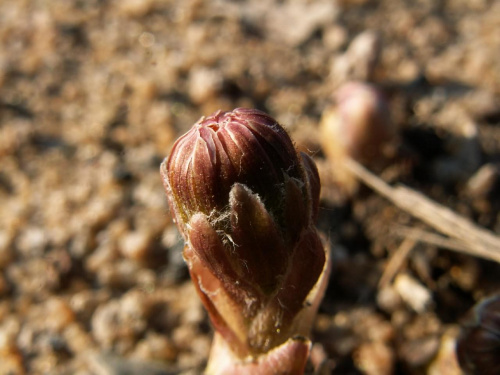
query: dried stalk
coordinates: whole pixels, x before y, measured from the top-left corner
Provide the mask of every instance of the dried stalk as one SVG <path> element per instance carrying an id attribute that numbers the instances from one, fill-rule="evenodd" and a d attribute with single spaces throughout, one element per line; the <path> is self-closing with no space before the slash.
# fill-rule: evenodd
<path id="1" fill-rule="evenodd" d="M 451 250 L 461 252 L 468 252 L 468 247 L 464 245 L 461 241 L 453 238 L 449 238 L 436 233 L 434 233 L 418 228 L 411 227 L 400 225 L 395 226 L 391 231 L 395 236 L 407 238 L 416 241 L 422 242 Z"/>
<path id="2" fill-rule="evenodd" d="M 416 240 L 411 238 L 406 238 L 401 244 L 397 250 L 393 253 L 388 262 L 381 277 L 378 285 L 379 285 L 380 290 L 388 285 L 403 266 L 408 256 L 414 248 L 416 244 Z"/>
<path id="3" fill-rule="evenodd" d="M 500 263 L 500 237 L 492 232 L 476 225 L 469 220 L 457 214 L 451 210 L 431 200 L 422 194 L 404 186 L 391 187 L 354 160 L 348 158 L 345 162 L 346 168 L 362 181 L 400 208 L 423 221 L 437 230 L 459 241 L 464 247 L 458 246 L 451 249 L 486 259 L 495 261 Z"/>

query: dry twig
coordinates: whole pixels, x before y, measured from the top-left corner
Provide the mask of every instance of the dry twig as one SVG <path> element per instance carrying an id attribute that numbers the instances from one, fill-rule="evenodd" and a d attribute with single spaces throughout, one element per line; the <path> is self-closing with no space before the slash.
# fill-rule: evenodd
<path id="1" fill-rule="evenodd" d="M 399 271 L 404 264 L 408 256 L 416 245 L 416 240 L 408 237 L 403 240 L 403 241 L 396 251 L 392 255 L 389 260 L 386 266 L 378 284 L 380 289 L 386 287 L 392 280 Z"/>
<path id="2" fill-rule="evenodd" d="M 430 225 L 440 232 L 449 236 L 454 239 L 459 241 L 460 245 L 449 248 L 457 251 L 495 261 L 500 263 L 500 237 L 492 232 L 476 225 L 469 220 L 457 214 L 451 210 L 431 200 L 422 194 L 404 186 L 391 187 L 354 160 L 346 160 L 346 167 L 358 178 L 366 184 L 388 199 L 397 206 Z"/>
<path id="3" fill-rule="evenodd" d="M 448 249 L 460 252 L 466 252 L 469 248 L 459 240 L 453 238 L 449 238 L 436 233 L 434 233 L 418 228 L 410 227 L 402 225 L 396 225 L 391 231 L 395 236 L 407 238 Z"/>

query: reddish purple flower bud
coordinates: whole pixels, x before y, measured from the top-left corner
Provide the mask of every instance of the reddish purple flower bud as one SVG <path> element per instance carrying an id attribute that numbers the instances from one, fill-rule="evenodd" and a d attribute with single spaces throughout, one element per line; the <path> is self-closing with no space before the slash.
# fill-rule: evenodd
<path id="1" fill-rule="evenodd" d="M 347 82 L 337 89 L 334 94 L 334 104 L 326 108 L 322 115 L 320 124 L 321 142 L 322 147 L 331 167 L 329 171 L 331 177 L 339 191 L 351 195 L 357 191 L 358 181 L 345 165 L 346 160 L 353 159 L 372 169 L 381 170 L 395 153 L 397 141 L 395 124 L 391 120 L 389 104 L 382 93 L 373 85 L 361 82 Z"/>
<path id="2" fill-rule="evenodd" d="M 162 169 L 165 186 L 169 194 L 170 205 L 177 222 L 182 226 L 194 213 L 201 212 L 207 215 L 221 211 L 228 203 L 229 193 L 234 183 L 238 182 L 247 186 L 255 193 L 261 196 L 266 205 L 281 206 L 282 194 L 278 187 L 284 183 L 286 178 L 304 181 L 304 172 L 294 147 L 286 131 L 273 119 L 263 112 L 252 109 L 239 108 L 229 112 L 219 111 L 208 117 L 202 117 L 187 133 L 177 140 L 166 163 Z M 307 184 L 300 187 L 307 196 Z"/>
<path id="3" fill-rule="evenodd" d="M 386 149 L 395 138 L 395 129 L 394 124 L 391 120 L 388 103 L 381 92 L 372 85 L 360 82 L 348 82 L 339 88 L 335 93 L 335 106 L 325 111 L 321 119 L 322 142 L 328 157 L 334 160 L 347 156 L 367 165 L 371 165 L 379 159 L 384 158 Z"/>
<path id="4" fill-rule="evenodd" d="M 467 375 L 489 375 L 500 374 L 500 294 L 478 303 L 473 309 L 472 314 L 472 319 L 462 328 L 462 332 L 457 340 L 457 354 L 460 365 Z"/>
<path id="5" fill-rule="evenodd" d="M 314 226 L 318 208 L 320 181 L 314 162 L 305 154 L 298 154 L 285 130 L 270 116 L 257 110 L 240 108 L 229 112 L 218 112 L 197 122 L 192 129 L 176 142 L 171 153 L 160 167 L 172 214 L 186 242 L 184 256 L 189 266 L 191 275 L 215 328 L 227 345 L 238 358 L 259 356 L 283 344 L 296 335 L 306 335 L 310 327 L 298 317 L 319 293 L 315 287 L 325 268 L 325 251 Z"/>

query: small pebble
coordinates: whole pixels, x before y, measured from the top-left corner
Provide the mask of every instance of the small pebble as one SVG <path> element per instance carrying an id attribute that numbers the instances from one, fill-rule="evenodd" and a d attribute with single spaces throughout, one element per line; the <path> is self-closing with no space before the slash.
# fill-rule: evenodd
<path id="1" fill-rule="evenodd" d="M 469 195 L 473 198 L 479 198 L 486 197 L 492 192 L 494 188 L 499 186 L 500 182 L 500 169 L 497 165 L 489 163 L 481 167 L 467 182 L 466 188 Z"/>
<path id="2" fill-rule="evenodd" d="M 60 332 L 68 325 L 75 320 L 75 315 L 69 303 L 64 300 L 60 298 L 55 297 L 50 299 L 44 303 L 43 308 L 43 313 L 46 318 L 44 328 L 52 332 Z"/>
<path id="3" fill-rule="evenodd" d="M 150 253 L 152 242 L 152 238 L 151 233 L 145 230 L 140 231 L 135 231 L 126 233 L 119 241 L 119 249 L 122 255 L 132 260 L 136 261 L 141 262 L 145 261 Z"/>
<path id="4" fill-rule="evenodd" d="M 374 31 L 365 31 L 353 38 L 347 50 L 344 54 L 334 58 L 330 73 L 333 86 L 337 87 L 341 84 L 349 80 L 371 81 L 373 76 L 375 67 L 378 61 L 381 45 L 379 37 Z"/>
<path id="5" fill-rule="evenodd" d="M 452 326 L 447 329 L 442 336 L 438 353 L 430 365 L 427 374 L 430 375 L 440 375 L 444 374 L 451 375 L 461 375 L 462 371 L 459 366 L 456 354 L 456 340 L 459 330 L 457 326 Z"/>
<path id="6" fill-rule="evenodd" d="M 421 313 L 425 311 L 431 304 L 432 300 L 432 296 L 429 290 L 412 277 L 406 274 L 400 274 L 395 278 L 394 286 L 396 290 L 404 301 L 416 312 Z"/>
<path id="7" fill-rule="evenodd" d="M 393 373 L 394 363 L 394 355 L 392 349 L 385 344 L 378 342 L 371 342 L 363 344 L 356 350 L 355 359 L 356 366 L 365 374 L 370 375 L 389 375 Z"/>
<path id="8" fill-rule="evenodd" d="M 217 70 L 200 67 L 191 70 L 189 78 L 188 90 L 191 98 L 195 103 L 202 103 L 206 101 L 217 94 L 222 88 L 223 78 Z"/>
<path id="9" fill-rule="evenodd" d="M 162 334 L 149 333 L 145 338 L 138 342 L 137 346 L 132 356 L 138 359 L 147 360 L 151 360 L 174 361 L 178 355 L 178 351 L 171 341 L 166 335 Z"/>
<path id="10" fill-rule="evenodd" d="M 390 313 L 395 311 L 401 307 L 402 300 L 400 296 L 396 290 L 392 286 L 388 286 L 379 290 L 377 294 L 377 303 L 380 308 L 385 311 Z"/>

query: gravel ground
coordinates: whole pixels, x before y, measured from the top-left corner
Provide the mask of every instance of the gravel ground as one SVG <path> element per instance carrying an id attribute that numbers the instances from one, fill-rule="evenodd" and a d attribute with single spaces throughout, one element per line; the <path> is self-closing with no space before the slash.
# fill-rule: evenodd
<path id="1" fill-rule="evenodd" d="M 333 374 L 460 374 L 452 350 L 460 321 L 475 302 L 500 289 L 499 265 L 417 240 L 395 276 L 381 287 L 379 281 L 390 258 L 406 240 L 393 229 L 402 226 L 433 231 L 365 187 L 348 195 L 332 177 L 320 145 L 318 126 L 323 112 L 332 105 L 332 94 L 342 83 L 352 80 L 372 81 L 386 93 L 398 134 L 397 155 L 378 172 L 387 182 L 402 182 L 494 232 L 500 233 L 500 37 L 500 2 L 489 0 L 409 1 L 379 0 L 297 1 L 107 0 L 1 0 L 0 5 L 0 369 L 0 374 L 119 374 L 200 373 L 206 362 L 213 332 L 189 279 L 181 254 L 183 244 L 170 218 L 158 170 L 173 142 L 201 116 L 238 107 L 254 107 L 268 112 L 288 129 L 299 148 L 312 152 L 324 177 L 319 227 L 331 241 L 335 261 L 332 278 L 314 329 L 313 363 L 327 362 Z"/>

